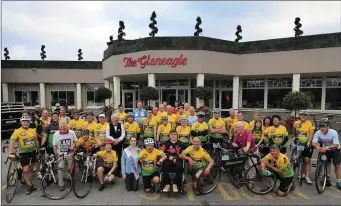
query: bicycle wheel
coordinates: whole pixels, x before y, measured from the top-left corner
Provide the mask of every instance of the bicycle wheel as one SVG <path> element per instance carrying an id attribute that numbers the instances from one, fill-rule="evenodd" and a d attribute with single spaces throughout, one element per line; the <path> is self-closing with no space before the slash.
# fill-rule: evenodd
<path id="1" fill-rule="evenodd" d="M 92 176 L 92 172 L 90 168 L 88 171 L 88 176 L 87 174 L 87 170 L 86 168 L 84 169 L 79 171 L 75 176 L 73 184 L 73 189 L 75 196 L 79 198 L 83 198 L 87 196 L 89 193 L 92 187 L 93 180 Z"/>
<path id="2" fill-rule="evenodd" d="M 17 187 L 18 175 L 18 171 L 16 167 L 16 163 L 15 165 L 13 162 L 12 160 L 9 165 L 7 176 L 7 183 L 5 191 L 5 199 L 7 203 L 10 203 L 13 199 L 15 195 Z M 12 167 L 13 165 L 13 169 Z"/>
<path id="3" fill-rule="evenodd" d="M 207 176 L 203 174 L 201 176 L 197 181 L 198 191 L 202 194 L 207 194 L 211 192 L 215 189 L 218 184 L 220 180 L 221 176 L 220 164 L 216 164 L 211 168 L 210 175 Z"/>
<path id="4" fill-rule="evenodd" d="M 42 179 L 41 184 L 41 188 L 44 195 L 50 199 L 57 200 L 62 199 L 68 195 L 71 192 L 72 188 L 72 178 L 70 174 L 63 168 L 54 168 L 56 169 L 49 170 L 46 172 Z M 63 187 L 59 187 L 59 176 L 64 179 L 62 180 L 64 185 Z M 57 174 L 60 173 L 59 175 Z"/>
<path id="5" fill-rule="evenodd" d="M 249 189 L 248 190 L 255 194 L 260 195 L 264 195 L 272 191 L 273 189 L 276 185 L 277 179 L 276 175 L 273 175 L 269 177 L 263 176 L 257 164 L 255 164 L 250 167 L 249 167 L 245 173 L 245 177 L 244 179 L 248 182 L 245 186 Z"/>
<path id="6" fill-rule="evenodd" d="M 302 186 L 303 180 L 305 178 L 303 178 L 305 175 L 305 169 L 304 160 L 303 162 L 302 157 L 300 157 L 299 160 L 298 167 L 298 171 L 299 185 Z"/>
<path id="7" fill-rule="evenodd" d="M 315 178 L 315 182 L 316 188 L 318 192 L 319 193 L 323 193 L 324 189 L 325 191 L 327 176 L 327 168 L 325 164 L 326 163 L 320 163 L 318 162 L 316 167 Z"/>

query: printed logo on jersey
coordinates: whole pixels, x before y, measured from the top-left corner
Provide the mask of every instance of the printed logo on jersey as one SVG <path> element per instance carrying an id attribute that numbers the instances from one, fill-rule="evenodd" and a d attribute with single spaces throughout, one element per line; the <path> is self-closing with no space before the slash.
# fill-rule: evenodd
<path id="1" fill-rule="evenodd" d="M 76 126 L 76 123 L 72 123 L 72 126 Z"/>
<path id="2" fill-rule="evenodd" d="M 144 154 L 143 156 L 143 160 L 144 159 L 148 157 L 148 154 Z"/>
<path id="3" fill-rule="evenodd" d="M 24 131 L 20 133 L 21 136 L 25 136 L 26 134 L 26 132 Z"/>

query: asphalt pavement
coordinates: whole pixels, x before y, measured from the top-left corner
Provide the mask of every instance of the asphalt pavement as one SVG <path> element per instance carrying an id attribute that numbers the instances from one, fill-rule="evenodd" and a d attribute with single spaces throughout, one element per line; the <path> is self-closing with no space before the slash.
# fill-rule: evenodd
<path id="1" fill-rule="evenodd" d="M 77 198 L 72 191 L 68 196 L 60 200 L 51 200 L 42 196 L 39 179 L 34 181 L 35 185 L 38 189 L 30 195 L 26 195 L 26 189 L 23 185 L 18 184 L 17 192 L 13 200 L 10 204 L 6 203 L 4 197 L 4 189 L 6 185 L 6 178 L 8 166 L 4 164 L 7 154 L 2 154 L 1 167 L 1 184 L 2 188 L 1 197 L 1 201 L 2 205 L 89 205 L 190 205 L 244 205 L 248 204 L 257 205 L 340 205 L 341 201 L 341 191 L 335 187 L 335 172 L 332 173 L 332 187 L 326 189 L 323 194 L 318 194 L 314 185 L 308 185 L 304 182 L 302 186 L 296 185 L 296 190 L 290 193 L 287 197 L 281 198 L 277 196 L 274 192 L 263 196 L 253 194 L 245 188 L 237 189 L 231 185 L 225 173 L 222 173 L 222 177 L 220 182 L 215 190 L 209 194 L 201 196 L 196 196 L 189 184 L 187 195 L 179 194 L 155 194 L 157 193 L 148 194 L 143 191 L 142 181 L 140 181 L 140 190 L 136 192 L 130 192 L 126 191 L 124 183 L 122 179 L 118 179 L 114 185 L 109 185 L 101 192 L 98 191 L 99 183 L 94 183 L 89 195 L 82 199 Z M 315 168 L 312 168 L 311 177 L 314 181 Z M 315 164 L 317 155 L 316 151 L 312 159 Z M 188 176 L 187 180 L 191 180 L 190 176 Z"/>

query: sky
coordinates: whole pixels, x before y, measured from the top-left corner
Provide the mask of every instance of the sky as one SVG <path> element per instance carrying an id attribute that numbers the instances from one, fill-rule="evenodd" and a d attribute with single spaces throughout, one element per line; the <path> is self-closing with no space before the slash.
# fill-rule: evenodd
<path id="1" fill-rule="evenodd" d="M 78 57 L 78 49 L 82 49 L 84 61 L 102 61 L 103 53 L 107 47 L 106 43 L 112 34 L 116 40 L 120 20 L 124 21 L 125 25 L 126 39 L 132 39 L 148 37 L 150 30 L 149 26 L 151 13 L 155 11 L 157 15 L 156 19 L 159 32 L 156 36 L 193 36 L 196 19 L 199 15 L 202 20 L 201 27 L 203 31 L 202 36 L 234 41 L 237 24 L 241 25 L 243 30 L 241 42 L 279 38 L 294 37 L 294 18 L 300 17 L 304 35 L 341 32 L 341 1 L 285 1 L 281 2 L 275 1 L 249 1 L 215 1 L 200 2 L 190 1 L 153 1 L 149 2 L 143 1 L 134 2 L 130 1 L 95 1 L 91 2 L 79 1 L 2 1 L 2 60 L 5 46 L 9 51 L 11 60 L 40 60 L 41 45 L 45 45 L 47 60 L 66 60 L 75 61 Z"/>

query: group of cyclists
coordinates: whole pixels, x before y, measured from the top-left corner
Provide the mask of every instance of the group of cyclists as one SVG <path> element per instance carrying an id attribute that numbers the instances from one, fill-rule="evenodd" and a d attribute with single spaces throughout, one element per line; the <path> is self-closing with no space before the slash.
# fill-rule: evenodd
<path id="1" fill-rule="evenodd" d="M 17 157 L 14 145 L 16 141 L 19 149 L 19 155 L 24 177 L 28 190 L 26 194 L 31 194 L 36 189 L 33 183 L 34 170 L 38 170 L 37 177 L 41 180 L 41 172 L 38 165 L 39 151 L 46 150 L 47 155 L 64 155 L 56 167 L 69 168 L 74 154 L 84 149 L 91 150 L 93 156 L 101 159 L 101 164 L 97 165 L 96 173 L 100 184 L 99 191 L 102 191 L 107 183 L 114 183 L 116 178 L 123 178 L 128 191 L 137 191 L 139 187 L 139 180 L 142 179 L 145 192 L 154 192 L 156 184 L 160 184 L 162 192 L 179 192 L 182 188 L 181 176 L 184 171 L 184 161 L 188 163 L 192 177 L 193 189 L 197 188 L 197 180 L 203 175 L 210 175 L 211 168 L 215 164 L 212 152 L 217 144 L 222 145 L 226 140 L 230 141 L 232 147 L 238 148 L 245 153 L 260 153 L 262 158 L 259 166 L 263 175 L 276 174 L 280 182 L 277 195 L 284 196 L 295 188 L 293 183 L 295 173 L 292 160 L 287 156 L 287 148 L 289 137 L 286 127 L 281 124 L 281 119 L 280 115 L 267 116 L 262 120 L 259 112 L 255 111 L 250 122 L 244 121 L 243 112 L 229 109 L 229 117 L 222 118 L 220 109 L 213 109 L 211 118 L 208 122 L 204 121 L 206 115 L 204 111 L 197 111 L 186 103 L 182 106 L 171 106 L 165 102 L 157 107 L 142 107 L 142 102 L 137 102 L 137 108 L 132 112 L 125 113 L 122 104 L 108 119 L 104 113 L 95 118 L 94 112 L 87 112 L 85 119 L 80 118 L 80 114 L 78 110 L 73 111 L 71 118 L 66 115 L 66 108 L 58 106 L 54 111 L 43 110 L 41 115 L 35 112 L 33 116 L 26 110 L 20 119 L 21 127 L 15 130 L 10 138 L 9 149 L 9 158 L 13 159 Z M 302 153 L 305 165 L 305 171 L 304 178 L 307 184 L 312 184 L 310 177 L 311 159 L 314 148 L 326 154 L 328 167 L 327 187 L 330 187 L 331 159 L 334 165 L 337 181 L 336 185 L 341 191 L 341 174 L 340 170 L 341 154 L 339 138 L 337 132 L 329 127 L 329 122 L 323 119 L 318 123 L 319 130 L 315 133 L 315 126 L 308 118 L 308 112 L 302 109 L 299 113 L 299 118 L 293 125 L 295 130 L 294 134 L 297 144 L 306 147 Z M 58 172 L 58 186 L 60 191 L 65 190 L 63 178 Z M 169 173 L 175 173 L 175 181 L 170 181 Z M 160 171 L 163 175 L 160 180 Z"/>

